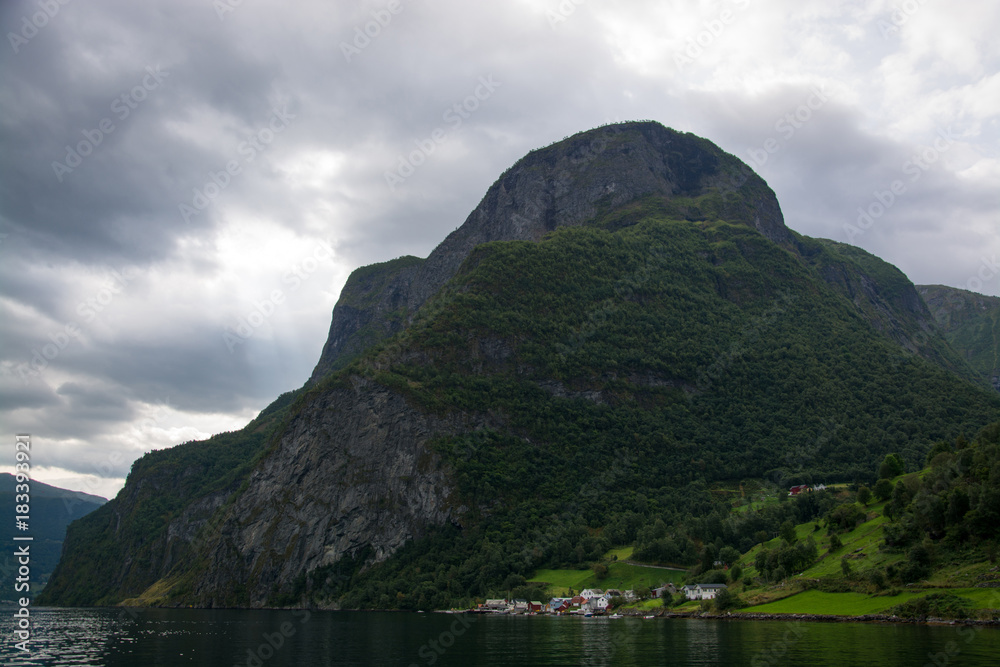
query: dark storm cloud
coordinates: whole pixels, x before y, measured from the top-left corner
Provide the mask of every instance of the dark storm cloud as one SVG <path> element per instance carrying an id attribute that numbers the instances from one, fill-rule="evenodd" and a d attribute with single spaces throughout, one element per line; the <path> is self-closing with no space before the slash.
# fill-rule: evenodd
<path id="1" fill-rule="evenodd" d="M 52 452 L 69 468 L 89 472 L 102 447 L 121 448 L 146 408 L 166 402 L 183 415 L 244 414 L 305 380 L 319 355 L 329 322 L 330 270 L 294 294 L 281 279 L 293 241 L 331 240 L 342 280 L 348 269 L 406 254 L 425 256 L 472 211 L 496 177 L 528 151 L 608 121 L 648 118 L 706 137 L 754 167 L 777 192 L 789 227 L 806 234 L 853 242 L 901 265 L 917 280 L 965 285 L 980 261 L 968 231 L 996 214 L 995 196 L 984 180 L 961 177 L 950 163 L 971 145 L 996 158 L 963 124 L 963 138 L 926 169 L 863 234 L 848 238 L 847 226 L 897 179 L 909 179 L 904 163 L 934 141 L 933 131 L 893 138 L 886 126 L 903 118 L 872 122 L 884 109 L 865 97 L 912 74 L 901 64 L 925 57 L 909 43 L 921 16 L 886 40 L 874 28 L 873 13 L 856 4 L 802 3 L 793 11 L 781 3 L 739 3 L 739 17 L 691 64 L 679 69 L 674 58 L 724 6 L 635 2 L 401 2 L 388 13 L 388 1 L 215 4 L 212 0 L 74 2 L 64 4 L 29 37 L 7 38 L 0 81 L 0 324 L 0 418 L 47 432 Z M 288 303 L 250 339 L 228 350 L 222 334 L 255 302 L 279 287 L 287 291 Z M 0 4 L 1 32 L 25 35 L 40 5 L 35 0 Z M 411 174 L 391 188 L 392 177 L 416 150 L 424 152 Z M 925 249 L 943 239 L 955 244 L 946 261 Z M 941 91 L 956 83 L 938 66 L 933 79 Z M 22 370 L 38 355 L 40 371 L 24 380 Z M 79 325 L 80 336 L 62 340 L 68 325 Z M 983 123 L 983 137 L 995 136 L 996 124 Z M 869 75 L 890 60 L 886 73 Z"/>

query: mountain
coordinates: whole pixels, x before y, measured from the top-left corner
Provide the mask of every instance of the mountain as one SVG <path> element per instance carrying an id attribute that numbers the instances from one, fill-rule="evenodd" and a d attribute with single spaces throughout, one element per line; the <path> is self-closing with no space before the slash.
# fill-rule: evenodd
<path id="1" fill-rule="evenodd" d="M 44 596 L 45 603 L 234 606 L 314 605 L 406 609 L 440 607 L 516 587 L 537 567 L 581 564 L 613 545 L 676 533 L 678 545 L 700 539 L 721 501 L 718 484 L 866 481 L 889 451 L 918 467 L 934 441 L 974 432 L 1000 415 L 1000 399 L 936 330 L 934 318 L 911 282 L 896 268 L 854 247 L 799 235 L 785 226 L 775 195 L 746 165 L 706 140 L 647 121 L 593 129 L 529 154 L 501 175 L 466 221 L 424 260 L 408 257 L 357 270 L 346 284 L 316 371 L 303 388 L 280 397 L 243 430 L 149 454 L 138 460 L 117 499 L 70 527 L 63 557 Z"/>
<path id="2" fill-rule="evenodd" d="M 945 338 L 966 362 L 995 388 L 1000 391 L 1000 298 L 986 296 L 965 290 L 938 285 L 918 286 L 919 292 L 933 315 Z"/>
<path id="3" fill-rule="evenodd" d="M 98 496 L 59 488 L 32 480 L 29 487 L 30 511 L 29 532 L 19 531 L 11 520 L 5 535 L 6 544 L 14 544 L 12 537 L 29 535 L 34 538 L 30 544 L 33 590 L 38 585 L 44 585 L 57 565 L 68 525 L 73 521 L 84 516 L 105 504 L 108 500 Z M 15 475 L 0 472 L 0 506 L 14 510 L 17 497 L 23 489 L 18 489 Z M 11 584 L 3 590 L 14 591 L 13 578 L 17 568 L 9 554 L 0 569 L 3 573 L 3 578 Z"/>
<path id="4" fill-rule="evenodd" d="M 329 336 L 311 380 L 315 381 L 344 364 L 373 343 L 401 331 L 427 299 L 439 291 L 475 247 L 489 241 L 538 240 L 558 227 L 580 226 L 599 214 L 648 197 L 673 201 L 676 213 L 692 220 L 715 214 L 751 225 L 773 240 L 784 243 L 791 240 L 776 200 L 766 184 L 745 165 L 705 140 L 691 134 L 674 132 L 656 123 L 634 123 L 625 125 L 612 125 L 530 153 L 504 172 L 465 221 L 424 260 L 407 257 L 357 270 L 350 278 L 333 314 Z M 724 196 L 738 188 L 742 196 Z"/>

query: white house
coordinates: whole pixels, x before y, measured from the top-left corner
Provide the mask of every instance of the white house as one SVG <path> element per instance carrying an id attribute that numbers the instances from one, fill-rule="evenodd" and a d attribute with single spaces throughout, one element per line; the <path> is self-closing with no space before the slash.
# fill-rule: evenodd
<path id="1" fill-rule="evenodd" d="M 584 589 L 580 594 L 580 596 L 587 600 L 601 596 L 605 593 L 600 589 Z"/>
<path id="2" fill-rule="evenodd" d="M 603 596 L 599 597 L 593 597 L 589 599 L 581 605 L 581 609 L 585 612 L 590 612 L 605 611 L 609 604 L 608 598 Z"/>
<path id="3" fill-rule="evenodd" d="M 714 599 L 720 591 L 729 588 L 724 584 L 697 584 L 695 585 L 687 585 L 682 589 L 689 600 L 707 600 Z"/>

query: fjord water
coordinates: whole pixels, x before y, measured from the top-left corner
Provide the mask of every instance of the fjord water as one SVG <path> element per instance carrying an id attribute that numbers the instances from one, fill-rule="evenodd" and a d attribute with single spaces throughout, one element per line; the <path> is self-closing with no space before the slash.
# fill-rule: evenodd
<path id="1" fill-rule="evenodd" d="M 61 665 L 123 667 L 188 665 L 270 667 L 329 665 L 706 665 L 937 665 L 996 665 L 1000 650 L 1000 629 L 977 629 L 960 626 L 655 619 L 626 618 L 524 617 L 366 612 L 321 612 L 245 610 L 137 610 L 133 613 L 115 609 L 35 609 L 31 654 L 16 651 L 8 633 L 0 650 L 0 663 L 7 665 Z"/>

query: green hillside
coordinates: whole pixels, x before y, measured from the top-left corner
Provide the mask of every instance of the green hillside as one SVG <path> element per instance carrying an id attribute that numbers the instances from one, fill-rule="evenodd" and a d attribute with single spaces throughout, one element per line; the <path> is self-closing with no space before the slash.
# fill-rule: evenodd
<path id="1" fill-rule="evenodd" d="M 919 292 L 927 304 L 943 334 L 953 348 L 984 378 L 990 381 L 996 389 L 1000 389 L 1000 298 L 987 296 L 960 289 L 937 285 L 919 287 Z"/>
<path id="2" fill-rule="evenodd" d="M 742 573 L 738 581 L 729 581 L 745 612 L 855 615 L 882 613 L 905 616 L 996 617 L 1000 612 L 1000 576 L 997 572 L 1000 539 L 1000 421 L 982 430 L 971 444 L 962 437 L 953 442 L 938 442 L 928 455 L 928 467 L 916 472 L 880 480 L 868 504 L 857 501 L 867 494 L 868 486 L 855 492 L 812 492 L 827 509 L 812 521 L 795 526 L 794 533 L 760 543 L 737 560 Z M 806 545 L 813 550 L 810 558 L 793 569 L 783 565 L 787 555 Z"/>
<path id="3" fill-rule="evenodd" d="M 913 285 L 898 269 L 855 247 L 800 236 L 785 228 L 775 196 L 760 177 L 707 141 L 648 122 L 583 133 L 523 158 L 494 184 L 472 215 L 425 260 L 405 257 L 354 272 L 335 311 L 321 360 L 306 387 L 280 398 L 245 429 L 143 456 L 117 499 L 69 528 L 64 555 L 45 594 L 46 603 L 259 606 L 407 609 L 446 608 L 513 591 L 586 583 L 590 566 L 617 547 L 633 548 L 633 558 L 649 565 L 690 567 L 692 579 L 717 580 L 753 546 L 817 521 L 848 523 L 859 517 L 836 507 L 836 492 L 787 499 L 787 487 L 802 483 L 873 484 L 886 454 L 899 469 L 919 470 L 938 442 L 958 443 L 1000 416 L 1000 399 L 939 333 Z M 817 532 L 773 549 L 759 568 L 765 587 L 815 565 L 825 543 Z M 608 581 L 635 585 L 656 572 L 611 560 Z M 903 509 L 916 496 L 893 501 L 899 526 L 890 539 L 901 544 L 916 531 Z M 904 556 L 888 551 L 881 562 L 887 569 Z"/>
<path id="4" fill-rule="evenodd" d="M 781 481 L 868 480 L 882 455 L 899 450 L 913 466 L 921 462 L 933 441 L 973 431 L 998 414 L 998 398 L 877 335 L 852 305 L 793 254 L 744 227 L 717 222 L 650 219 L 613 231 L 598 226 L 557 230 L 540 243 L 493 243 L 477 248 L 447 289 L 423 309 L 412 327 L 326 382 L 339 382 L 350 373 L 369 375 L 428 411 L 494 415 L 504 425 L 439 440 L 436 447 L 453 469 L 465 515 L 461 532 L 448 527 L 409 545 L 393 558 L 331 588 L 323 572 L 303 580 L 297 593 L 339 596 L 351 607 L 440 607 L 494 590 L 510 574 L 530 576 L 536 568 L 570 566 L 599 558 L 611 545 L 630 543 L 662 520 L 664 545 L 663 560 L 696 556 L 688 544 L 704 530 L 685 519 L 728 510 L 709 485 L 764 477 Z"/>

